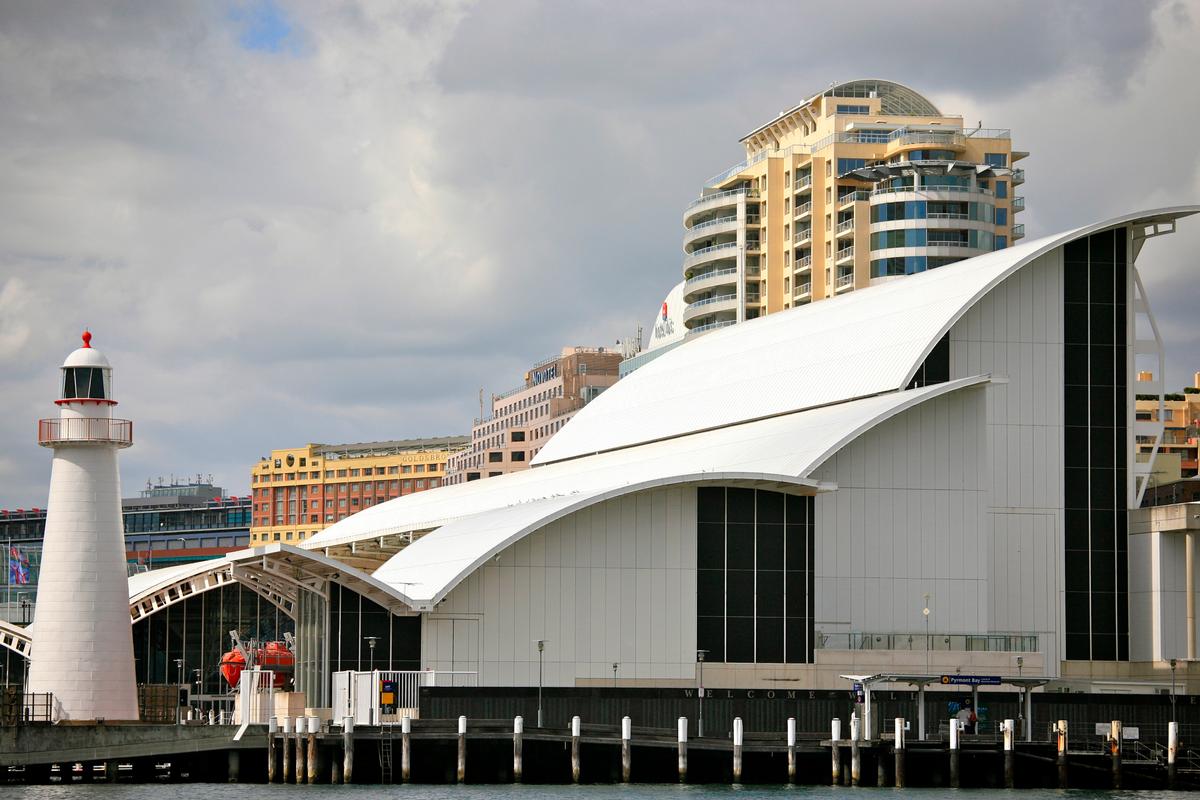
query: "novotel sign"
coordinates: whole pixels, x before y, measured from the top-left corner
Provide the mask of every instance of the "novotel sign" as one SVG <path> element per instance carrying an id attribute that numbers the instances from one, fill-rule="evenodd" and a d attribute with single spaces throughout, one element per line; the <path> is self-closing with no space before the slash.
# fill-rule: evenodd
<path id="1" fill-rule="evenodd" d="M 558 364 L 555 363 L 542 368 L 532 371 L 530 375 L 530 384 L 535 385 L 554 379 L 558 376 Z"/>

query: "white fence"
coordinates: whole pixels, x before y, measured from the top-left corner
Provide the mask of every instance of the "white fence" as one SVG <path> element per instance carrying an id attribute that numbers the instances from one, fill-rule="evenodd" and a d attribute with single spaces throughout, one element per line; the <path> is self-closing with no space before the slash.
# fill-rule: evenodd
<path id="1" fill-rule="evenodd" d="M 477 686 L 477 673 L 462 671 L 386 671 L 376 670 L 367 672 L 344 671 L 333 673 L 332 716 L 334 724 L 339 724 L 344 717 L 353 717 L 355 725 L 375 725 L 398 722 L 405 716 L 419 718 L 419 691 L 422 686 Z M 385 713 L 382 694 L 384 681 L 394 681 L 396 685 L 392 705 L 396 710 Z"/>

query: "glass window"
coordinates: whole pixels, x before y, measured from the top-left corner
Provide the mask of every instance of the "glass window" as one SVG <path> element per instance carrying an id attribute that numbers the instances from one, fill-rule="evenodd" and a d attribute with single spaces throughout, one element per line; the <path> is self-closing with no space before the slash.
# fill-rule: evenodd
<path id="1" fill-rule="evenodd" d="M 866 115 L 870 115 L 870 105 L 865 105 L 836 104 L 836 113 L 841 114 Z"/>
<path id="2" fill-rule="evenodd" d="M 996 225 L 1007 225 L 1008 221 L 1008 210 L 1005 208 L 1001 208 L 995 208 L 994 220 Z"/>
<path id="3" fill-rule="evenodd" d="M 1008 196 L 1008 184 L 1006 181 L 998 180 L 995 183 L 995 197 L 999 199 L 1006 199 Z"/>
<path id="4" fill-rule="evenodd" d="M 839 158 L 837 161 L 837 171 L 839 176 L 847 173 L 853 170 L 865 167 L 866 163 L 866 159 L 860 158 Z"/>
<path id="5" fill-rule="evenodd" d="M 994 238 L 994 250 L 1001 250 L 1007 248 L 1007 236 L 1003 235 L 996 235 Z"/>
<path id="6" fill-rule="evenodd" d="M 1005 153 L 985 153 L 984 158 L 984 162 L 989 165 L 995 167 L 1006 167 L 1008 164 L 1008 155 Z"/>

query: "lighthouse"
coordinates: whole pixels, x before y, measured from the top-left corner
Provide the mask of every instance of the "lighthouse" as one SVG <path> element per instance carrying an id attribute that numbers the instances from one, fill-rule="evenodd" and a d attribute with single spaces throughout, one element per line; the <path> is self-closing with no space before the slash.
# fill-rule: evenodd
<path id="1" fill-rule="evenodd" d="M 27 692 L 52 693 L 56 715 L 63 720 L 137 720 L 138 710 L 117 453 L 132 444 L 132 421 L 112 417 L 115 405 L 113 371 L 107 359 L 90 345 L 91 334 L 84 330 L 82 347 L 71 353 L 62 366 L 57 418 L 39 420 L 38 443 L 54 450 L 33 634 L 33 644 Z"/>

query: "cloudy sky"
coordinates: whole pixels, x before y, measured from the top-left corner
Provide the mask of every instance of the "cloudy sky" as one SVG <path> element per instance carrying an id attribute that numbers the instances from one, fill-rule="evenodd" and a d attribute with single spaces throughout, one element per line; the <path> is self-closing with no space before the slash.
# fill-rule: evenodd
<path id="1" fill-rule="evenodd" d="M 831 82 L 871 76 L 908 83 L 968 122 L 1013 129 L 1016 148 L 1029 150 L 1026 229 L 1034 237 L 1133 209 L 1200 202 L 1199 2 L 1162 1 L 854 2 L 851 17 L 827 3 L 783 2 L 344 2 L 3 2 L 0 9 L 0 507 L 45 505 L 50 455 L 35 446 L 35 419 L 54 414 L 57 368 L 86 324 L 116 368 L 121 415 L 136 420 L 136 446 L 121 457 L 127 495 L 151 477 L 210 473 L 233 494 L 247 493 L 249 467 L 274 447 L 468 432 L 480 387 L 491 393 L 515 386 L 526 366 L 568 344 L 610 344 L 647 322 L 680 272 L 681 211 L 705 178 L 741 159 L 739 137 Z M 1181 386 L 1200 365 L 1200 220 L 1146 246 L 1140 263 L 1169 346 L 1169 383 Z"/>

